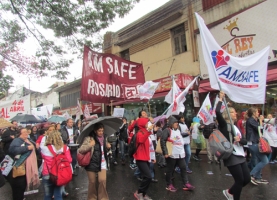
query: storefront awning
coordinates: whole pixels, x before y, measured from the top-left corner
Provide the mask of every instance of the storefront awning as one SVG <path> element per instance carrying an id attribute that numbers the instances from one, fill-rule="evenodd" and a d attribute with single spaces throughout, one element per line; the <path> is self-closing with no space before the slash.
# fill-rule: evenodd
<path id="1" fill-rule="evenodd" d="M 211 88 L 209 79 L 205 79 L 205 80 L 200 81 L 199 89 L 199 93 L 205 93 L 213 91 L 215 91 L 215 90 Z M 275 69 L 269 69 L 267 73 L 267 83 L 275 81 L 277 81 L 277 68 L 273 68 Z"/>

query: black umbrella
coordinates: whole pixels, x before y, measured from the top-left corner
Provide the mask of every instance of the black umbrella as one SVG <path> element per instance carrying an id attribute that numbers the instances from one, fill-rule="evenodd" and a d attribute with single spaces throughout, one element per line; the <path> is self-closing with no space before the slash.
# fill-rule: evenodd
<path id="1" fill-rule="evenodd" d="M 109 136 L 115 133 L 119 128 L 122 124 L 122 120 L 118 118 L 110 116 L 105 116 L 107 117 L 101 117 L 97 119 L 93 120 L 88 124 L 85 127 L 78 138 L 78 144 L 80 144 L 84 139 L 86 137 L 92 132 L 94 128 L 94 124 L 98 123 L 99 122 L 103 124 L 104 126 L 104 134 L 108 136 Z"/>
<path id="2" fill-rule="evenodd" d="M 17 115 L 11 119 L 9 120 L 11 121 L 15 120 L 16 121 L 23 124 L 32 124 L 39 123 L 43 122 L 40 118 L 30 114 L 19 114 Z"/>

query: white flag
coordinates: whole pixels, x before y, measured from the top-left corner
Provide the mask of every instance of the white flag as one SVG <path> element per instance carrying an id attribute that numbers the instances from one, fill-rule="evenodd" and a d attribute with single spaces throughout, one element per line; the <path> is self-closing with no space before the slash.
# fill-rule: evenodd
<path id="1" fill-rule="evenodd" d="M 77 100 L 76 116 L 75 122 L 79 119 L 80 119 L 82 114 L 83 114 L 81 107 L 80 102 L 81 101 Z"/>
<path id="2" fill-rule="evenodd" d="M 152 98 L 157 88 L 160 83 L 161 82 L 158 82 L 146 81 L 143 85 L 139 87 L 139 95 L 141 100 L 144 99 L 148 99 L 148 100 Z"/>
<path id="3" fill-rule="evenodd" d="M 216 117 L 216 111 L 215 113 L 216 107 L 217 106 L 219 99 L 217 95 L 216 97 L 213 108 L 213 116 Z M 226 106 L 224 102 L 223 101 L 221 107 L 220 111 L 221 113 L 225 110 Z"/>
<path id="4" fill-rule="evenodd" d="M 87 105 L 85 105 L 84 114 L 84 116 L 87 120 L 90 116 L 90 112 L 89 109 Z"/>
<path id="5" fill-rule="evenodd" d="M 71 117 L 67 111 L 63 114 L 63 117 L 67 118 L 66 119 L 66 120 L 71 118 Z"/>
<path id="6" fill-rule="evenodd" d="M 172 104 L 174 101 L 182 91 L 181 90 L 176 83 L 174 79 L 173 81 L 172 87 L 171 89 L 167 95 L 166 94 L 165 99 L 164 101 L 170 104 Z"/>
<path id="7" fill-rule="evenodd" d="M 195 82 L 199 77 L 197 77 L 199 76 L 195 77 L 193 81 L 186 87 L 186 89 L 181 92 L 170 106 L 169 105 L 168 111 L 166 115 L 167 119 L 170 115 L 179 115 L 180 112 L 184 112 L 185 108 L 186 107 L 182 104 L 184 103 L 186 99 L 186 95 L 188 94 L 189 90 L 194 84 Z"/>
<path id="8" fill-rule="evenodd" d="M 228 96 L 231 100 L 238 103 L 257 104 L 263 104 L 265 99 L 266 80 L 268 60 L 269 51 L 270 47 L 268 46 L 262 50 L 254 54 L 242 58 L 233 56 L 224 51 L 218 44 L 206 26 L 203 19 L 196 13 L 195 13 L 198 24 L 198 28 L 199 27 L 203 53 L 205 62 L 207 66 L 209 75 L 211 88 L 219 90 L 218 82 L 220 82 L 222 89 Z"/>
<path id="9" fill-rule="evenodd" d="M 213 111 L 209 96 L 209 92 L 205 99 L 201 107 L 197 116 L 201 119 L 202 119 L 202 120 L 205 125 L 210 125 L 208 124 L 214 123 L 213 116 Z"/>

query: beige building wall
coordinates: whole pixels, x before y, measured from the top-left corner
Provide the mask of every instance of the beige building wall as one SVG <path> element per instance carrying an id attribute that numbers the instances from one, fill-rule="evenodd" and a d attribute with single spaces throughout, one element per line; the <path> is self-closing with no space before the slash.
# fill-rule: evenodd
<path id="1" fill-rule="evenodd" d="M 225 20 L 233 14 L 264 1 L 265 0 L 227 0 L 207 10 L 203 11 L 202 2 L 201 0 L 191 1 L 187 0 L 179 0 L 180 6 L 173 10 L 175 16 L 173 20 L 165 22 L 155 29 L 137 37 L 127 43 L 116 45 L 119 39 L 120 35 L 129 29 L 137 26 L 141 22 L 148 18 L 155 16 L 162 10 L 166 11 L 166 6 L 176 5 L 177 0 L 172 0 L 163 6 L 132 23 L 110 36 L 111 42 L 104 50 L 105 52 L 120 55 L 120 52 L 129 49 L 130 60 L 139 63 L 143 63 L 145 73 L 145 80 L 153 80 L 175 74 L 182 73 L 188 74 L 194 76 L 200 74 L 199 54 L 197 46 L 196 31 L 198 27 L 195 19 L 194 12 L 198 12 L 204 19 L 207 24 L 216 24 L 220 23 L 220 20 Z M 174 55 L 174 42 L 171 32 L 171 28 L 184 24 L 186 36 L 187 51 L 177 55 Z"/>

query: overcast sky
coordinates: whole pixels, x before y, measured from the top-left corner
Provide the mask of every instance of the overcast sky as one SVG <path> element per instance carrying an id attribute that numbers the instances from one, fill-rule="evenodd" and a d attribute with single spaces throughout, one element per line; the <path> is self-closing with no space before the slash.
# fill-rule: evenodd
<path id="1" fill-rule="evenodd" d="M 133 10 L 127 15 L 123 18 L 117 18 L 113 21 L 115 21 L 110 27 L 105 30 L 100 33 L 103 34 L 107 31 L 111 31 L 115 32 L 136 20 L 155 9 L 161 6 L 170 0 L 140 0 L 140 3 L 136 4 Z M 50 86 L 59 80 L 52 78 L 48 77 L 44 77 L 44 78 L 40 80 L 36 79 L 31 79 L 30 84 L 30 89 L 36 91 L 40 92 L 44 92 L 48 91 Z M 75 60 L 74 64 L 68 69 L 71 73 L 68 77 L 68 79 L 64 81 L 66 82 L 70 82 L 74 80 L 74 78 L 81 78 L 82 70 L 82 61 L 81 59 L 79 60 Z M 16 90 L 16 86 L 23 85 L 23 83 L 25 87 L 29 88 L 29 81 L 27 77 L 14 72 L 9 72 L 8 70 L 7 74 L 9 74 L 13 76 L 15 80 L 14 83 L 14 87 L 10 89 L 10 93 Z M 29 44 L 33 42 L 30 39 L 29 43 L 25 44 L 26 51 L 30 53 L 32 50 L 27 48 L 34 48 Z"/>

